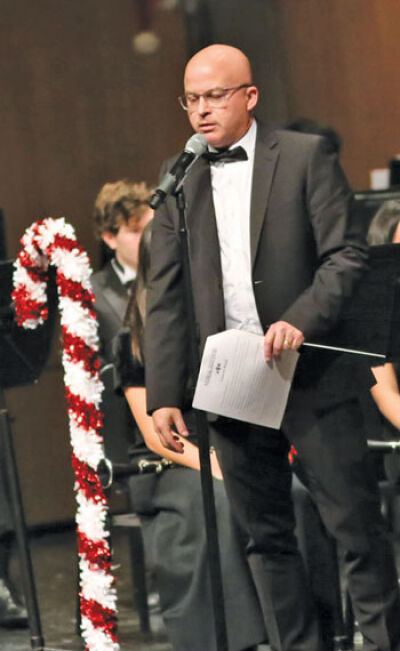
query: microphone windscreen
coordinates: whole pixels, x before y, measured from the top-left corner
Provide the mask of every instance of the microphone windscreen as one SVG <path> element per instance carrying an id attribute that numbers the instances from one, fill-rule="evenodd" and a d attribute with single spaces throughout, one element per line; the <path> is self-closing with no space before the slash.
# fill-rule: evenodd
<path id="1" fill-rule="evenodd" d="M 202 134 L 194 134 L 187 142 L 184 149 L 187 152 L 193 153 L 196 156 L 201 156 L 207 149 L 208 144 L 206 137 Z"/>

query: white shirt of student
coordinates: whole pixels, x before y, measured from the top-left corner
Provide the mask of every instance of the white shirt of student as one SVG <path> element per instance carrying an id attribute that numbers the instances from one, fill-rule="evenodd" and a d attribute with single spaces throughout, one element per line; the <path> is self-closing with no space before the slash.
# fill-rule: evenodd
<path id="1" fill-rule="evenodd" d="M 124 285 L 134 280 L 137 274 L 136 271 L 132 268 L 122 264 L 122 263 L 114 257 L 111 260 L 111 264 L 122 285 Z"/>
<path id="2" fill-rule="evenodd" d="M 257 126 L 255 120 L 242 139 L 230 147 L 240 146 L 244 148 L 249 160 L 243 161 L 210 163 L 212 191 L 219 239 L 222 271 L 226 329 L 232 328 L 262 334 L 263 332 L 256 306 L 252 283 L 250 244 L 250 206 Z"/>

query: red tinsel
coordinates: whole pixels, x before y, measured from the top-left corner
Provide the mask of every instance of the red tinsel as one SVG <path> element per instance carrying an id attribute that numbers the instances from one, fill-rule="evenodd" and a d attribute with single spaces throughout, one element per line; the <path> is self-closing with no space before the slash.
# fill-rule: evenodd
<path id="1" fill-rule="evenodd" d="M 28 320 L 37 319 L 40 317 L 44 320 L 46 320 L 48 316 L 48 309 L 43 302 L 41 303 L 31 298 L 26 288 L 27 287 L 20 286 L 13 291 L 12 296 L 15 307 L 15 318 L 18 325 L 23 325 L 24 322 Z"/>
<path id="2" fill-rule="evenodd" d="M 69 405 L 68 413 L 72 412 L 77 423 L 85 429 L 92 429 L 97 430 L 101 428 L 103 423 L 103 417 L 101 412 L 92 404 L 87 403 L 86 401 L 75 394 L 72 393 L 68 387 L 66 387 L 66 398 Z"/>
<path id="3" fill-rule="evenodd" d="M 57 271 L 57 283 L 59 287 L 60 292 L 62 296 L 68 296 L 73 297 L 74 301 L 76 301 L 80 303 L 87 308 L 91 309 L 95 299 L 93 293 L 83 288 L 81 283 L 67 278 L 59 271 Z"/>
<path id="4" fill-rule="evenodd" d="M 98 478 L 97 472 L 85 463 L 80 461 L 74 454 L 71 455 L 72 461 L 72 466 L 74 470 L 75 477 L 80 490 L 84 493 L 87 499 L 91 499 L 96 502 L 101 502 L 104 504 L 108 503 L 104 495 L 102 486 Z"/>
<path id="5" fill-rule="evenodd" d="M 69 332 L 66 327 L 62 327 L 62 333 L 64 349 L 65 353 L 69 355 L 70 359 L 76 363 L 81 362 L 87 372 L 98 371 L 100 367 L 100 362 L 97 355 L 97 351 L 87 346 L 81 338 L 74 335 Z"/>
<path id="6" fill-rule="evenodd" d="M 111 610 L 102 606 L 97 602 L 93 600 L 87 600 L 82 596 L 80 597 L 81 611 L 82 615 L 90 619 L 95 626 L 103 629 L 107 632 L 114 642 L 117 642 L 116 630 L 115 613 Z"/>
<path id="7" fill-rule="evenodd" d="M 81 627 L 87 651 L 96 651 L 107 648 L 113 643 L 113 649 L 118 650 L 116 610 L 111 607 L 115 603 L 114 578 L 111 571 L 111 552 L 106 528 L 102 530 L 102 524 L 108 521 L 107 500 L 96 470 L 92 467 L 103 454 L 102 447 L 103 439 L 99 433 L 103 419 L 101 411 L 95 406 L 100 404 L 102 384 L 99 374 L 97 319 L 93 308 L 94 298 L 90 286 L 90 266 L 88 257 L 76 240 L 73 229 L 61 218 L 57 220 L 49 218 L 35 223 L 25 233 L 21 241 L 24 248 L 19 254 L 15 266 L 13 298 L 15 305 L 17 323 L 28 328 L 38 327 L 47 317 L 48 311 L 45 300 L 48 278 L 47 269 L 50 264 L 56 267 L 56 279 L 59 297 L 69 299 L 60 302 L 60 314 L 63 342 L 63 361 L 65 376 L 70 384 L 65 386 L 70 420 L 71 439 L 73 443 L 72 464 L 75 476 L 78 508 L 77 515 L 77 528 L 81 575 L 81 589 L 80 596 L 82 616 L 92 624 Z M 88 537 L 97 527 L 86 526 L 96 514 L 101 518 L 95 540 Z M 77 272 L 71 274 L 71 256 L 63 254 L 72 251 L 77 260 Z M 79 318 L 74 319 L 69 300 L 77 305 Z M 81 393 L 86 396 L 94 396 L 92 403 L 81 397 Z M 103 643 L 101 636 L 104 632 L 110 638 Z M 96 601 L 98 594 L 102 594 L 101 601 L 106 607 Z M 92 572 L 102 572 L 94 581 Z M 86 373 L 81 373 L 82 366 Z"/>
<path id="8" fill-rule="evenodd" d="M 49 253 L 56 248 L 59 248 L 70 251 L 75 250 L 81 253 L 84 252 L 83 248 L 79 245 L 75 239 L 71 239 L 65 236 L 59 234 L 55 234 L 53 241 L 48 247 L 48 251 Z"/>
<path id="9" fill-rule="evenodd" d="M 104 540 L 95 542 L 87 537 L 85 534 L 78 529 L 77 531 L 78 537 L 78 550 L 79 554 L 84 555 L 91 566 L 106 571 L 111 568 L 111 553 L 108 545 Z"/>

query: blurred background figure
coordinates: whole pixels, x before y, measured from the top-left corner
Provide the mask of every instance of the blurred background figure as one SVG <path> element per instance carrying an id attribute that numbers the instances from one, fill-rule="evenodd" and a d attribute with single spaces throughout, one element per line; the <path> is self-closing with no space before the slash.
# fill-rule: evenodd
<path id="1" fill-rule="evenodd" d="M 104 418 L 103 433 L 106 455 L 114 462 L 126 462 L 128 458 L 128 448 L 135 436 L 136 426 L 125 400 L 114 392 L 114 382 L 111 344 L 113 339 L 122 328 L 131 290 L 135 283 L 140 237 L 145 226 L 151 220 L 153 212 L 148 203 L 152 192 L 145 183 L 135 183 L 125 180 L 104 184 L 96 198 L 93 217 L 95 236 L 105 244 L 109 259 L 100 271 L 94 273 L 91 278 L 92 285 L 96 300 L 94 307 L 98 318 L 99 326 L 101 366 L 101 375 L 105 388 L 102 407 Z"/>
<path id="2" fill-rule="evenodd" d="M 104 184 L 96 197 L 93 216 L 95 237 L 104 245 L 103 252 L 106 261 L 103 267 L 92 275 L 91 281 L 96 300 L 94 307 L 97 315 L 99 326 L 101 366 L 100 373 L 105 388 L 102 399 L 103 425 L 102 432 L 106 457 L 114 463 L 128 463 L 131 447 L 135 448 L 139 436 L 135 421 L 123 395 L 114 392 L 114 371 L 112 351 L 112 341 L 122 328 L 130 294 L 135 287 L 138 259 L 139 244 L 143 230 L 152 217 L 153 212 L 148 203 L 151 196 L 151 190 L 145 182 L 133 183 L 127 179 Z M 148 606 L 153 609 L 158 607 L 158 595 L 152 590 L 152 569 L 147 566 Z M 123 484 L 115 494 L 123 495 L 123 500 L 128 502 L 127 508 L 132 511 Z M 125 508 L 117 502 L 118 509 Z"/>
<path id="3" fill-rule="evenodd" d="M 27 611 L 25 607 L 22 603 L 20 592 L 14 584 L 10 575 L 10 561 L 14 538 L 14 528 L 12 516 L 10 509 L 10 501 L 6 479 L 5 456 L 2 444 L 0 443 L 0 627 L 9 628 L 24 628 L 28 626 L 28 620 Z"/>
<path id="4" fill-rule="evenodd" d="M 101 354 L 104 363 L 111 361 L 109 345 L 112 340 L 122 326 L 128 302 L 130 287 L 135 282 L 140 238 L 143 230 L 152 217 L 153 212 L 148 203 L 152 192 L 144 182 L 134 183 L 124 180 L 120 180 L 113 183 L 107 183 L 101 189 L 95 201 L 94 218 L 95 235 L 107 246 L 109 260 L 101 270 L 93 274 L 91 280 L 96 299 L 95 308 L 99 322 L 101 345 Z"/>
<path id="5" fill-rule="evenodd" d="M 342 139 L 338 132 L 332 127 L 330 125 L 326 125 L 309 118 L 299 118 L 290 122 L 285 125 L 286 129 L 302 133 L 311 134 L 322 136 L 330 143 L 330 151 L 339 155 L 342 147 Z"/>

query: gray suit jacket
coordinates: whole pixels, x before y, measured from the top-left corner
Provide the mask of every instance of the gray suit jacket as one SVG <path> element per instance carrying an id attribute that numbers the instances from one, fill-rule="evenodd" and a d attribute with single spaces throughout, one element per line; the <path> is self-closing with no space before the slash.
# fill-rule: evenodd
<path id="1" fill-rule="evenodd" d="M 106 456 L 115 463 L 127 463 L 129 459 L 129 447 L 136 442 L 136 425 L 124 396 L 114 391 L 115 376 L 113 360 L 113 341 L 123 326 L 129 298 L 128 292 L 116 274 L 110 261 L 102 269 L 92 275 L 91 282 L 96 300 L 94 307 L 98 318 L 99 327 L 101 365 L 101 377 L 104 384 L 104 391 L 102 399 L 103 423 L 102 433 L 104 440 Z"/>
<path id="2" fill-rule="evenodd" d="M 101 345 L 100 353 L 102 358 L 103 363 L 112 362 L 112 351 L 111 346 L 114 338 L 122 328 L 124 324 L 124 319 L 128 305 L 129 297 L 128 291 L 121 282 L 113 268 L 110 261 L 99 271 L 94 273 L 91 277 L 91 282 L 96 300 L 94 307 L 99 321 L 99 333 Z"/>
<path id="3" fill-rule="evenodd" d="M 270 323 L 280 319 L 290 322 L 304 332 L 307 341 L 322 336 L 334 327 L 345 299 L 350 296 L 367 263 L 367 246 L 364 239 L 365 226 L 357 221 L 350 207 L 352 195 L 336 156 L 329 152 L 324 138 L 287 131 L 269 131 L 259 125 L 257 135 L 251 203 L 250 232 L 253 288 L 261 323 L 265 330 Z M 184 406 L 186 401 L 188 346 L 188 333 L 182 282 L 182 265 L 177 212 L 174 198 L 170 197 L 156 214 L 153 226 L 150 281 L 148 293 L 148 313 L 146 327 L 146 383 L 148 391 L 148 408 L 150 412 L 162 406 Z M 223 330 L 225 326 L 221 267 L 216 223 L 211 190 L 209 164 L 200 158 L 192 167 L 184 183 L 190 249 L 193 290 L 200 347 L 204 345 L 207 336 Z M 334 367 L 337 361 L 328 355 L 324 362 L 316 365 L 311 352 L 302 355 L 296 374 L 298 385 L 312 386 L 321 381 L 326 366 Z"/>

